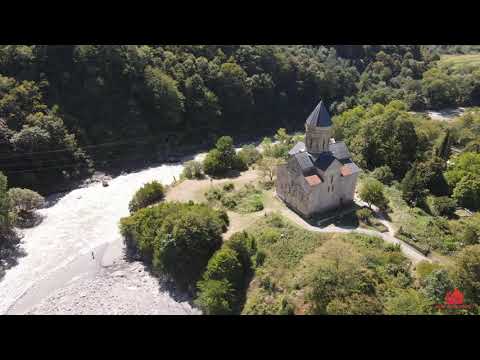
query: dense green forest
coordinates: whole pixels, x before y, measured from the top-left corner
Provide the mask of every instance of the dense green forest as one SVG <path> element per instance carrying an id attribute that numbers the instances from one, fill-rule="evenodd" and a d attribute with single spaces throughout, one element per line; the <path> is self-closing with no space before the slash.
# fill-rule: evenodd
<path id="1" fill-rule="evenodd" d="M 238 142 L 269 134 L 281 127 L 291 130 L 302 129 L 305 118 L 321 97 L 335 115 L 359 105 L 387 104 L 393 100 L 402 100 L 409 109 L 415 111 L 452 105 L 479 104 L 480 76 L 469 76 L 467 85 L 457 90 L 457 78 L 436 70 L 439 54 L 445 53 L 446 49 L 416 45 L 295 46 L 241 45 L 61 45 L 2 45 L 0 49 L 0 168 L 12 186 L 28 187 L 45 193 L 60 189 L 63 185 L 87 175 L 95 169 L 123 167 L 128 163 L 138 165 L 146 161 L 158 161 L 194 148 L 210 146 L 222 135 L 233 135 Z"/>

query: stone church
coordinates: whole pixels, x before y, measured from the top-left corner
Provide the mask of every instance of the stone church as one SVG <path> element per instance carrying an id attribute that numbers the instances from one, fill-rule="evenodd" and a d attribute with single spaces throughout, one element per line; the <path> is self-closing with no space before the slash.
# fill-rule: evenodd
<path id="1" fill-rule="evenodd" d="M 305 143 L 299 141 L 289 152 L 288 162 L 277 167 L 276 194 L 288 205 L 306 218 L 341 207 L 349 205 L 353 202 L 357 178 L 361 170 L 353 161 L 345 143 L 331 139 L 331 130 L 332 124 L 330 115 L 321 100 L 308 118 L 305 125 L 306 129 Z"/>

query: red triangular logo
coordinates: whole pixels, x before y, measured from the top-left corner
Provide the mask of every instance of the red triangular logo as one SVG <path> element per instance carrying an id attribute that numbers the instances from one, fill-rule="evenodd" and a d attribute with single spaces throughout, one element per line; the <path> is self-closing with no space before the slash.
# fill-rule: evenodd
<path id="1" fill-rule="evenodd" d="M 447 292 L 445 296 L 445 303 L 449 305 L 459 305 L 463 304 L 464 298 L 464 294 L 456 288 L 455 288 L 453 292 Z"/>

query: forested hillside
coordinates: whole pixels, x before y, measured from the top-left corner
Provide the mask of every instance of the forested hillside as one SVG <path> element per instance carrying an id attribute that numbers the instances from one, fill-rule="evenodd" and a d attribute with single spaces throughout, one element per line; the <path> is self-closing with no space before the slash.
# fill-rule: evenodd
<path id="1" fill-rule="evenodd" d="M 394 100 L 402 100 L 411 111 L 443 106 L 441 99 L 448 95 L 452 85 L 444 74 L 433 71 L 439 58 L 437 50 L 415 45 L 391 46 L 359 46 L 175 45 L 65 45 L 59 46 L 37 45 L 0 45 L 0 124 L 1 150 L 0 169 L 7 175 L 10 186 L 28 187 L 45 192 L 56 190 L 61 184 L 84 176 L 93 170 L 109 166 L 121 166 L 127 162 L 162 160 L 172 153 L 184 152 L 188 145 L 207 146 L 223 135 L 234 135 L 237 140 L 263 136 L 281 127 L 291 130 L 301 129 L 308 113 L 321 97 L 335 115 L 359 105 L 386 104 Z M 480 81 L 472 77 L 467 92 L 448 103 L 465 102 L 465 98 L 478 91 Z"/>

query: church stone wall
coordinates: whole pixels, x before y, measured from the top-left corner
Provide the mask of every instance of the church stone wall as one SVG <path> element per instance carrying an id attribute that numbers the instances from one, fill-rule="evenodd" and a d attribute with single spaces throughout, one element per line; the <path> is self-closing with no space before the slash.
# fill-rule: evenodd
<path id="1" fill-rule="evenodd" d="M 302 214 L 307 215 L 309 212 L 310 195 L 301 185 L 300 181 L 305 181 L 298 174 L 288 170 L 287 165 L 283 164 L 278 166 L 277 170 L 276 189 L 277 196 L 278 196 L 291 207 Z"/>

